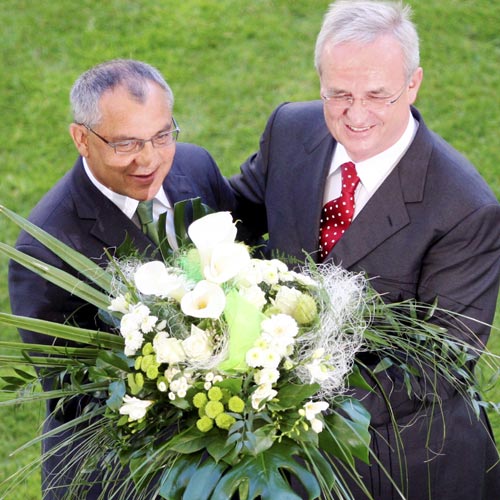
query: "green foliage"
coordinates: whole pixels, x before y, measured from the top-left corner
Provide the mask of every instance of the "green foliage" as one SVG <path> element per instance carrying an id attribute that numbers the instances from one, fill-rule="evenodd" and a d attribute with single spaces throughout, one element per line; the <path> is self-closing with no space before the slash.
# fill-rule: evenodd
<path id="1" fill-rule="evenodd" d="M 224 0 L 194 0 L 151 2 L 145 0 L 71 1 L 2 0 L 0 15 L 1 34 L 0 55 L 4 70 L 0 75 L 2 118 L 0 122 L 2 185 L 1 203 L 25 217 L 40 198 L 73 164 L 76 153 L 66 129 L 71 119 L 68 103 L 68 92 L 76 77 L 93 64 L 115 57 L 132 57 L 154 64 L 164 73 L 176 95 L 176 117 L 182 130 L 180 139 L 207 147 L 227 175 L 235 173 L 240 163 L 257 148 L 259 135 L 271 110 L 282 101 L 315 99 L 320 88 L 312 64 L 314 41 L 329 0 Z M 463 0 L 410 0 L 419 29 L 422 47 L 421 56 L 425 76 L 417 104 L 429 125 L 472 160 L 500 198 L 500 172 L 497 139 L 500 112 L 495 104 L 498 100 L 500 41 L 498 34 L 499 2 Z M 28 407 L 9 407 L 0 409 L 0 481 L 39 455 L 39 447 L 35 446 L 11 458 L 10 452 L 36 435 L 44 414 L 44 404 L 34 403 Z M 40 500 L 38 479 L 33 476 L 7 499 Z M 7 276 L 7 257 L 0 257 L 0 311 L 8 311 Z M 18 229 L 6 220 L 0 220 L 0 241 L 14 243 Z M 500 353 L 500 318 L 498 313 L 489 348 Z M 14 327 L 3 327 L 1 339 L 18 340 Z M 500 390 L 494 379 L 490 399 L 500 399 Z M 500 417 L 493 415 L 494 429 L 500 435 Z"/>

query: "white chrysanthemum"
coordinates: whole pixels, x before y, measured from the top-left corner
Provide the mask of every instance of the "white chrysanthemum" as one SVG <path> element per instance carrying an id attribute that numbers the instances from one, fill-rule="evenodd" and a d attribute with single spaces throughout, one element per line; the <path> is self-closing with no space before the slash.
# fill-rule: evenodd
<path id="1" fill-rule="evenodd" d="M 154 316 L 150 315 L 142 319 L 140 326 L 141 331 L 146 334 L 152 332 L 155 326 L 158 319 L 156 316 Z"/>
<path id="2" fill-rule="evenodd" d="M 170 383 L 174 378 L 177 374 L 181 373 L 181 370 L 176 366 L 169 366 L 164 372 L 164 376 L 167 380 Z"/>
<path id="3" fill-rule="evenodd" d="M 176 272 L 170 272 L 163 262 L 157 261 L 153 261 L 144 264 L 138 267 L 134 275 L 134 281 L 137 288 L 140 292 L 146 295 L 152 295 L 164 298 L 169 297 L 179 301 L 188 289 L 188 284 L 184 276 L 180 275 Z"/>
<path id="4" fill-rule="evenodd" d="M 140 327 L 141 319 L 134 314 L 128 313 L 123 316 L 120 321 L 120 331 L 121 335 L 125 337 L 128 333 L 139 331 Z"/>
<path id="5" fill-rule="evenodd" d="M 265 349 L 258 347 L 253 347 L 247 351 L 245 358 L 246 363 L 251 367 L 261 367 L 263 362 L 264 358 Z"/>
<path id="6" fill-rule="evenodd" d="M 144 337 L 142 333 L 138 330 L 129 330 L 125 333 L 122 332 L 122 335 L 124 338 L 125 343 L 124 352 L 126 356 L 131 356 L 135 355 L 138 350 L 141 349 L 144 341 Z"/>
<path id="7" fill-rule="evenodd" d="M 194 289 L 183 297 L 181 301 L 181 308 L 183 313 L 189 316 L 200 318 L 210 318 L 215 319 L 219 318 L 223 311 L 225 306 L 226 300 L 224 292 L 220 286 L 205 280 L 198 282 Z"/>
<path id="8" fill-rule="evenodd" d="M 261 367 L 269 369 L 276 369 L 280 363 L 283 356 L 283 352 L 276 348 L 271 349 L 267 349 L 263 350 L 261 357 Z"/>
<path id="9" fill-rule="evenodd" d="M 275 263 L 280 261 L 253 260 L 254 264 L 262 278 L 262 281 L 269 285 L 273 285 L 279 283 L 279 270 Z"/>
<path id="10" fill-rule="evenodd" d="M 186 355 L 183 348 L 182 343 L 179 339 L 171 337 L 170 338 L 166 332 L 160 332 L 153 338 L 153 348 L 156 355 L 156 359 L 158 363 L 167 363 L 169 364 L 182 362 L 186 360 Z"/>
<path id="11" fill-rule="evenodd" d="M 259 385 L 264 384 L 274 384 L 279 380 L 280 374 L 279 370 L 270 368 L 264 368 L 255 372 L 254 377 L 255 382 Z"/>
<path id="12" fill-rule="evenodd" d="M 296 321 L 290 316 L 286 314 L 276 314 L 264 320 L 261 324 L 263 338 L 267 340 L 268 336 L 274 343 L 277 341 L 282 341 L 284 345 L 289 345 L 298 332 L 298 326 Z"/>
<path id="13" fill-rule="evenodd" d="M 148 408 L 153 404 L 153 401 L 146 400 L 142 400 L 128 395 L 123 396 L 123 405 L 119 408 L 119 413 L 123 415 L 128 415 L 128 421 L 134 421 L 139 420 L 145 416 Z"/>

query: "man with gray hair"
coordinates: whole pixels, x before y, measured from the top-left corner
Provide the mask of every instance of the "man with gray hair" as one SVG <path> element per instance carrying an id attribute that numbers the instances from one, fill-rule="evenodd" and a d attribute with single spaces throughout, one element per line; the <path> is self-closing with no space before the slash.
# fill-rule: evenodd
<path id="1" fill-rule="evenodd" d="M 42 198 L 30 215 L 31 221 L 63 242 L 104 266 L 108 263 L 104 250 L 112 252 L 124 242 L 127 235 L 140 253 L 157 251 L 158 235 L 141 230 L 140 202 L 152 202 L 152 216 L 155 221 L 166 211 L 166 233 L 172 246 L 176 245 L 172 219 L 173 205 L 179 201 L 198 197 L 214 210 L 232 210 L 233 196 L 226 180 L 222 177 L 216 164 L 206 150 L 191 144 L 176 143 L 179 129 L 173 115 L 174 98 L 171 90 L 157 69 L 140 61 L 128 60 L 112 60 L 96 66 L 80 76 L 70 92 L 74 121 L 70 126 L 70 133 L 79 155 L 74 167 Z M 9 290 L 13 314 L 64 323 L 70 321 L 83 328 L 107 330 L 108 326 L 100 321 L 96 309 L 12 261 L 9 273 Z M 78 443 L 61 448 L 60 444 L 69 436 L 68 431 L 54 432 L 62 425 L 80 414 L 87 401 L 78 399 L 60 409 L 55 401 L 49 401 L 44 431 L 54 433 L 43 441 L 42 487 L 44 500 L 66 499 L 78 463 L 68 467 L 69 457 L 78 456 Z M 16 245 L 19 250 L 61 269 L 74 273 L 65 263 L 23 231 Z M 110 498 L 119 486 L 107 484 L 97 474 L 88 478 L 89 486 L 68 495 L 72 498 L 88 499 Z M 47 336 L 22 330 L 21 335 L 26 343 L 51 342 Z M 52 380 L 44 380 L 44 388 L 51 389 Z"/>
<path id="2" fill-rule="evenodd" d="M 230 179 L 239 203 L 234 217 L 241 220 L 240 236 L 251 243 L 268 232 L 267 250 L 302 260 L 308 253 L 318 262 L 332 262 L 354 272 L 365 272 L 374 288 L 392 304 L 411 299 L 463 315 L 465 325 L 447 324 L 449 333 L 464 341 L 477 342 L 468 337 L 468 326 L 484 346 L 487 342 L 496 307 L 500 270 L 500 204 L 472 164 L 428 128 L 414 105 L 424 75 L 419 60 L 419 43 L 416 29 L 410 18 L 410 8 L 399 3 L 358 0 L 332 2 L 316 42 L 315 61 L 320 83 L 320 101 L 282 104 L 273 112 L 262 135 L 260 149 L 241 166 L 241 173 Z M 353 390 L 371 413 L 372 451 L 376 457 L 369 466 L 358 463 L 364 485 L 374 499 L 488 500 L 497 497 L 500 490 L 500 471 L 494 440 L 484 411 L 477 417 L 466 400 L 442 379 L 428 384 L 422 375 L 413 379 L 414 393 L 408 396 L 403 372 L 397 365 L 397 352 L 392 367 L 378 375 L 378 386 L 369 373 L 381 362 L 375 355 L 362 354 L 360 360 L 367 368 L 363 375 L 374 391 Z M 366 498 L 366 494 L 346 479 L 356 500 Z"/>

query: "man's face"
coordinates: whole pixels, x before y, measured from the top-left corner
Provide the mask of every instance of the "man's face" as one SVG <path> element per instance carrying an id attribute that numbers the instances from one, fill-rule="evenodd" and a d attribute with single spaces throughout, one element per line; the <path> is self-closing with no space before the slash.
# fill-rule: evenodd
<path id="1" fill-rule="evenodd" d="M 328 128 L 337 141 L 343 145 L 353 161 L 358 162 L 366 160 L 386 150 L 397 142 L 405 130 L 409 120 L 410 106 L 415 101 L 422 78 L 422 69 L 418 67 L 408 83 L 404 70 L 402 50 L 396 40 L 390 36 L 383 36 L 368 45 L 351 42 L 337 45 L 326 45 L 321 56 L 321 94 L 325 96 L 352 97 L 354 101 L 343 106 L 333 102 L 336 99 L 324 100 L 324 114 Z M 371 106 L 370 101 L 383 103 L 382 107 Z M 394 103 L 387 104 L 399 97 Z"/>
<path id="2" fill-rule="evenodd" d="M 75 143 L 81 155 L 85 157 L 90 169 L 97 180 L 114 192 L 139 200 L 145 200 L 153 198 L 160 188 L 172 165 L 175 152 L 175 142 L 165 147 L 153 147 L 152 142 L 147 142 L 141 151 L 131 154 L 116 154 L 113 148 L 108 145 L 82 125 L 73 124 L 70 129 Z M 134 99 L 124 87 L 120 86 L 104 93 L 99 101 L 102 118 L 93 130 L 110 142 L 115 142 L 131 139 L 149 139 L 161 132 L 174 128 L 172 116 L 165 91 L 154 83 L 149 83 L 146 100 L 142 103 Z"/>

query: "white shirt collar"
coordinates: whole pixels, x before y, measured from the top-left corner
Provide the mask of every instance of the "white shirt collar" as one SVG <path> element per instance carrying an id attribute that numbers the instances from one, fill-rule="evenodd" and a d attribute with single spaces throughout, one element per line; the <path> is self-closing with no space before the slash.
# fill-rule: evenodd
<path id="1" fill-rule="evenodd" d="M 82 159 L 85 171 L 90 180 L 101 193 L 112 202 L 131 220 L 136 211 L 139 201 L 112 191 L 97 180 L 91 171 L 84 156 Z M 171 208 L 171 206 L 162 185 L 154 198 L 153 211 L 154 220 L 157 220 L 160 214 Z"/>
<path id="2" fill-rule="evenodd" d="M 412 142 L 418 127 L 418 123 L 410 113 L 407 127 L 399 140 L 390 148 L 367 160 L 356 163 L 356 169 L 362 185 L 369 193 L 373 193 L 379 186 L 397 164 Z M 344 147 L 338 142 L 333 157 L 329 175 L 331 175 L 337 171 L 344 162 L 352 161 Z"/>

